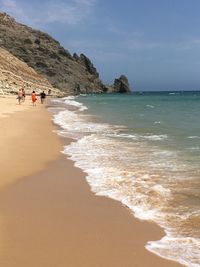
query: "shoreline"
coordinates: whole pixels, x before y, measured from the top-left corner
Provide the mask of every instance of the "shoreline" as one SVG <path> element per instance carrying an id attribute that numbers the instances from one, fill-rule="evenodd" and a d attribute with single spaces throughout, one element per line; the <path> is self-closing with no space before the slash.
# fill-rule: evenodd
<path id="1" fill-rule="evenodd" d="M 1 137 L 1 158 L 4 162 L 1 167 L 4 171 L 4 178 L 0 185 L 0 194 L 1 238 L 2 242 L 0 256 L 0 261 L 4 263 L 4 267 L 21 267 L 68 266 L 72 267 L 85 266 L 89 267 L 102 266 L 143 266 L 176 267 L 183 265 L 160 257 L 146 250 L 144 246 L 147 241 L 159 239 L 164 235 L 164 231 L 158 226 L 153 223 L 141 221 L 135 218 L 128 209 L 119 202 L 106 197 L 96 196 L 91 190 L 85 178 L 86 174 L 78 168 L 74 167 L 74 162 L 60 152 L 65 144 L 70 143 L 70 139 L 60 137 L 54 132 L 56 128 L 51 119 L 51 113 L 39 103 L 37 107 L 28 107 L 25 112 L 17 112 L 13 115 L 5 118 L 0 118 L 4 130 Z M 22 139 L 24 145 L 19 145 Z M 12 154 L 12 160 L 8 161 Z"/>

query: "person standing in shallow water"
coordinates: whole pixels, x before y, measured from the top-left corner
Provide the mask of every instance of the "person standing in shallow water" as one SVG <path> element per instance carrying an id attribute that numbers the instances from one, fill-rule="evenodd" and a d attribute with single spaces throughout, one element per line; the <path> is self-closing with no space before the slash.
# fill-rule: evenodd
<path id="1" fill-rule="evenodd" d="M 36 106 L 37 97 L 35 91 L 33 91 L 31 95 L 31 99 L 32 99 L 33 106 Z"/>
<path id="2" fill-rule="evenodd" d="M 43 104 L 46 97 L 46 95 L 44 91 L 41 93 L 40 94 L 41 104 Z"/>

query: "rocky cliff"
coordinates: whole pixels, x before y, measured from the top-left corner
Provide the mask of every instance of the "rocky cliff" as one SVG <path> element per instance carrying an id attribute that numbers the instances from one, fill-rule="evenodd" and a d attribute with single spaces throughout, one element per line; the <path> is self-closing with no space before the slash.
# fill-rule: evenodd
<path id="1" fill-rule="evenodd" d="M 91 93 L 97 93 L 110 91 L 113 87 L 106 87 L 99 78 L 99 75 L 89 58 L 82 54 L 80 56 L 75 53 L 73 56 L 55 40 L 47 34 L 37 30 L 35 30 L 25 25 L 18 23 L 11 17 L 5 13 L 0 13 L 0 47 L 4 48 L 21 60 L 27 63 L 28 66 L 33 68 L 37 72 L 45 77 L 53 87 L 58 88 L 68 94 Z"/>
<path id="2" fill-rule="evenodd" d="M 16 22 L 14 19 L 5 13 L 0 13 L 0 46 L 4 48 L 18 58 L 25 62 L 39 73 L 46 77 L 49 82 L 55 87 L 70 94 L 75 93 L 102 92 L 106 89 L 99 78 L 99 75 L 90 60 L 86 56 L 82 54 L 79 56 L 74 53 L 74 57 L 55 40 L 47 34 Z"/>
<path id="3" fill-rule="evenodd" d="M 24 87 L 25 91 L 30 94 L 33 90 L 35 90 L 39 93 L 44 90 L 47 94 L 50 89 L 52 95 L 56 95 L 57 96 L 62 95 L 60 91 L 60 90 L 53 88 L 47 79 L 36 73 L 36 71 L 30 67 L 24 62 L 21 61 L 17 58 L 4 49 L 0 48 L 0 94 L 7 94 L 17 92 L 20 88 Z"/>

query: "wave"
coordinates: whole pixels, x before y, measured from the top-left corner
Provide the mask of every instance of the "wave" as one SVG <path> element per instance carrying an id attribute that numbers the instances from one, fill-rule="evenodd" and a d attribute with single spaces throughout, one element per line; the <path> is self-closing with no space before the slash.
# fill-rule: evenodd
<path id="1" fill-rule="evenodd" d="M 200 139 L 200 136 L 189 136 L 186 138 L 191 139 Z"/>
<path id="2" fill-rule="evenodd" d="M 67 108 L 74 105 L 75 109 L 67 109 L 54 115 L 54 121 L 62 127 L 59 134 L 69 137 L 73 137 L 74 141 L 69 145 L 64 148 L 63 153 L 68 154 L 75 163 L 75 165 L 85 171 L 87 175 L 86 179 L 90 186 L 92 191 L 99 195 L 103 195 L 118 200 L 128 207 L 136 217 L 145 220 L 150 220 L 155 222 L 165 229 L 166 236 L 158 241 L 148 242 L 146 248 L 162 257 L 177 261 L 188 266 L 196 267 L 200 265 L 199 257 L 200 249 L 199 239 L 185 234 L 188 225 L 188 218 L 194 217 L 199 215 L 195 207 L 188 206 L 186 202 L 191 200 L 191 194 L 197 194 L 192 191 L 198 184 L 197 180 L 190 178 L 189 187 L 187 181 L 191 174 L 191 168 L 180 161 L 177 152 L 172 150 L 162 149 L 152 141 L 160 141 L 169 139 L 168 135 L 164 134 L 138 134 L 132 132 L 126 127 L 122 125 L 112 125 L 95 121 L 93 117 L 82 112 L 86 107 L 78 102 L 72 97 L 63 100 Z M 180 227 L 177 225 L 177 221 L 182 223 Z"/>
<path id="3" fill-rule="evenodd" d="M 198 267 L 200 266 L 199 261 L 199 255 L 200 239 L 193 238 L 189 237 L 175 237 L 177 238 L 166 236 L 161 239 L 162 240 L 149 242 L 146 246 L 147 249 L 161 257 L 179 262 L 184 265 L 192 267 Z"/>
<path id="4" fill-rule="evenodd" d="M 146 107 L 153 108 L 156 106 L 150 105 L 146 105 Z"/>

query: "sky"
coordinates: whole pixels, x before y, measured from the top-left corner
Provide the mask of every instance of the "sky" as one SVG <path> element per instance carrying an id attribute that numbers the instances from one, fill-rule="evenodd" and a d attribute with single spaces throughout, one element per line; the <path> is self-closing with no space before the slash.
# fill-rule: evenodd
<path id="1" fill-rule="evenodd" d="M 99 72 L 101 80 L 107 84 L 113 83 L 114 79 L 123 74 L 127 76 L 132 89 L 136 91 L 169 90 L 200 90 L 200 0 L 88 0 L 5 0 L 0 0 L 0 11 L 5 12 L 12 16 L 19 22 L 48 33 L 54 38 L 71 53 L 83 53 L 90 58 L 92 62 Z"/>

